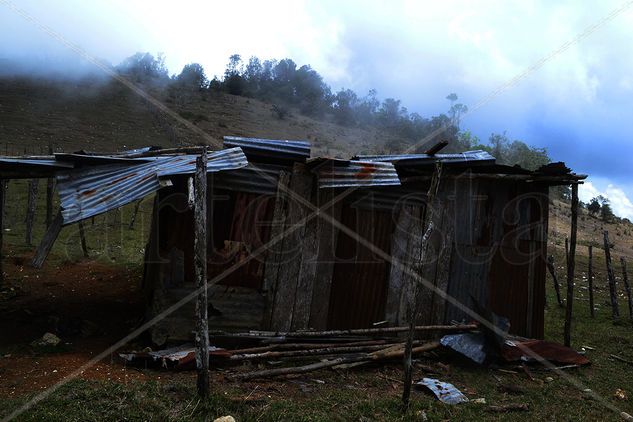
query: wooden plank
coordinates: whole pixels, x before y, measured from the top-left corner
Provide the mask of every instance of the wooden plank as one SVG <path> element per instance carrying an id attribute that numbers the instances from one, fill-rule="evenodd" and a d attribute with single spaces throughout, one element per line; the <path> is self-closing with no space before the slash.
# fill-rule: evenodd
<path id="1" fill-rule="evenodd" d="M 208 318 L 207 279 L 207 174 L 207 152 L 204 148 L 202 153 L 196 160 L 196 170 L 194 184 L 195 197 L 194 216 L 194 265 L 196 285 L 198 292 L 196 304 L 196 357 L 197 379 L 197 391 L 199 396 L 205 398 L 209 397 L 209 351 Z"/>
<path id="2" fill-rule="evenodd" d="M 574 184 L 572 187 L 571 212 L 571 237 L 569 243 L 569 247 L 567 255 L 567 294 L 566 309 L 564 331 L 564 345 L 571 348 L 571 329 L 573 309 L 573 300 L 575 269 L 575 260 L 577 237 L 577 227 L 579 200 L 578 197 L 578 185 Z"/>
<path id="3" fill-rule="evenodd" d="M 593 279 L 594 276 L 593 271 L 593 246 L 589 244 L 588 249 L 588 280 L 589 298 L 590 314 L 593 319 L 595 316 L 594 300 Z"/>
<path id="4" fill-rule="evenodd" d="M 628 278 L 627 267 L 625 257 L 620 257 L 622 269 L 623 276 L 623 280 L 627 297 L 630 317 L 633 321 L 633 303 L 631 289 Z"/>
<path id="5" fill-rule="evenodd" d="M 420 206 L 404 205 L 399 210 L 391 241 L 391 250 L 392 262 L 390 267 L 390 271 L 387 290 L 387 297 L 385 307 L 385 320 L 392 325 L 401 325 L 403 321 L 400 316 L 402 301 L 402 296 L 407 287 L 407 278 L 404 269 L 406 266 L 411 264 L 411 248 L 414 243 L 421 240 L 417 237 L 420 231 L 413 228 L 414 223 L 421 226 L 421 210 Z"/>
<path id="6" fill-rule="evenodd" d="M 27 205 L 26 216 L 25 223 L 26 221 L 25 241 L 28 246 L 32 246 L 33 240 L 32 233 L 35 216 L 37 195 L 39 183 L 39 179 L 31 179 L 28 184 L 28 192 Z"/>
<path id="7" fill-rule="evenodd" d="M 31 264 L 34 268 L 41 268 L 45 260 L 53 246 L 54 243 L 62 229 L 63 219 L 60 211 L 47 230 L 34 255 Z"/>
<path id="8" fill-rule="evenodd" d="M 289 186 L 289 190 L 294 194 L 288 197 L 288 215 L 287 224 L 284 231 L 283 244 L 281 267 L 278 276 L 274 297 L 273 309 L 270 329 L 281 331 L 288 331 L 291 327 L 294 314 L 294 307 L 298 284 L 298 277 L 301 266 L 301 254 L 302 250 L 300 246 L 304 239 L 305 225 L 297 226 L 307 216 L 308 208 L 298 198 L 310 201 L 313 184 L 313 176 L 303 164 L 295 163 Z"/>
<path id="9" fill-rule="evenodd" d="M 610 298 L 612 309 L 612 315 L 614 319 L 618 319 L 620 315 L 617 297 L 616 284 L 615 274 L 614 274 L 611 257 L 610 248 L 609 236 L 608 231 L 605 230 L 603 233 L 604 243 L 604 249 L 607 269 L 609 289 L 610 291 Z"/>
<path id="10" fill-rule="evenodd" d="M 281 236 L 285 228 L 287 221 L 287 210 L 286 192 L 288 188 L 290 180 L 290 173 L 281 170 L 279 177 L 274 209 L 272 219 L 272 225 L 270 237 L 270 241 L 274 243 L 268 253 L 264 270 L 264 277 L 262 289 L 265 295 L 265 306 L 263 320 L 261 325 L 265 329 L 270 329 L 274 303 L 274 297 L 276 289 L 283 257 L 282 251 L 283 247 L 283 240 Z"/>
<path id="11" fill-rule="evenodd" d="M 318 249 L 317 262 L 314 266 L 314 277 L 309 325 L 312 329 L 321 330 L 326 330 L 329 311 L 329 305 L 333 273 L 336 257 L 335 253 L 338 240 L 339 230 L 327 220 L 316 217 L 317 225 Z M 335 221 L 341 221 L 342 204 L 342 200 L 338 200 L 329 207 L 325 209 Z M 334 191 L 330 190 L 318 190 L 319 204 L 324 205 L 329 203 L 335 198 Z"/>

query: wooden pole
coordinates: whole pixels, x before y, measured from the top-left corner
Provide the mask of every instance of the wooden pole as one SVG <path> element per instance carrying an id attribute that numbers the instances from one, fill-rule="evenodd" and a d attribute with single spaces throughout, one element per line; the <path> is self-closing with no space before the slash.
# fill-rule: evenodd
<path id="1" fill-rule="evenodd" d="M 136 218 L 139 211 L 140 206 L 142 202 L 142 198 L 141 200 L 137 201 L 135 205 L 133 213 L 131 219 L 128 229 L 131 230 L 132 230 L 135 223 Z"/>
<path id="2" fill-rule="evenodd" d="M 196 168 L 194 184 L 195 196 L 194 221 L 194 228 L 195 276 L 198 293 L 196 304 L 196 352 L 197 386 L 198 395 L 206 399 L 209 395 L 209 351 L 208 318 L 207 279 L 207 191 L 207 151 L 203 149 L 201 156 L 196 159 Z"/>
<path id="3" fill-rule="evenodd" d="M 26 217 L 26 234 L 25 238 L 27 246 L 31 246 L 33 241 L 32 235 L 32 231 L 35 217 L 36 205 L 37 193 L 38 189 L 39 181 L 38 179 L 33 179 L 29 181 L 28 188 L 27 210 Z"/>
<path id="4" fill-rule="evenodd" d="M 588 270 L 589 298 L 590 312 L 591 318 L 595 317 L 594 301 L 593 280 L 593 249 L 592 245 L 589 245 L 588 248 L 589 259 Z"/>
<path id="5" fill-rule="evenodd" d="M 572 188 L 571 217 L 571 238 L 569 244 L 569 249 L 567 257 L 567 295 L 566 310 L 564 332 L 564 346 L 571 347 L 571 332 L 573 301 L 574 283 L 575 271 L 575 260 L 577 237 L 578 203 L 579 205 L 578 192 L 578 185 L 573 183 Z"/>
<path id="6" fill-rule="evenodd" d="M 413 369 L 412 362 L 413 346 L 416 322 L 420 311 L 420 296 L 423 287 L 418 279 L 422 271 L 422 263 L 425 262 L 425 258 L 428 251 L 428 240 L 434 228 L 433 215 L 433 209 L 440 182 L 442 170 L 441 163 L 438 163 L 433 176 L 427 195 L 427 202 L 424 221 L 425 221 L 426 229 L 422 238 L 420 248 L 421 253 L 419 258 L 420 265 L 417 269 L 412 291 L 413 297 L 410 303 L 409 324 L 409 328 L 404 353 L 404 386 L 402 398 L 404 409 L 408 409 L 410 404 L 410 396 L 412 383 Z"/>
<path id="7" fill-rule="evenodd" d="M 6 182 L 4 179 L 0 179 L 0 287 L 2 287 L 5 282 L 3 260 L 4 262 L 3 247 L 4 220 L 4 211 L 6 188 Z"/>
<path id="8" fill-rule="evenodd" d="M 554 284 L 558 304 L 562 307 L 563 305 L 561 297 L 560 288 L 560 287 L 556 273 L 554 262 L 554 258 L 552 254 L 548 258 L 547 263 L 547 267 L 552 277 Z"/>
<path id="9" fill-rule="evenodd" d="M 623 280 L 627 296 L 629 309 L 630 317 L 633 321 L 633 304 L 631 294 L 631 290 L 628 278 L 627 270 L 626 261 L 624 257 L 620 257 L 623 275 Z"/>
<path id="10" fill-rule="evenodd" d="M 51 225 L 47 230 L 36 251 L 31 263 L 34 268 L 41 268 L 45 260 L 53 246 L 56 239 L 61 231 L 63 223 L 63 218 L 61 212 L 59 212 Z"/>
<path id="11" fill-rule="evenodd" d="M 45 223 L 47 228 L 50 226 L 53 220 L 53 200 L 55 185 L 55 179 L 50 177 L 47 181 L 46 194 L 46 218 Z M 53 155 L 53 149 L 51 144 L 48 145 L 48 151 L 49 155 Z"/>
<path id="12" fill-rule="evenodd" d="M 80 242 L 84 258 L 88 258 L 89 254 L 87 246 L 83 221 L 79 221 L 78 224 L 79 234 L 80 238 Z"/>
<path id="13" fill-rule="evenodd" d="M 604 234 L 604 247 L 606 262 L 610 294 L 610 298 L 612 307 L 612 315 L 615 320 L 620 317 L 617 297 L 616 286 L 616 282 L 611 260 L 610 247 L 609 236 L 608 231 L 605 230 L 603 234 Z"/>

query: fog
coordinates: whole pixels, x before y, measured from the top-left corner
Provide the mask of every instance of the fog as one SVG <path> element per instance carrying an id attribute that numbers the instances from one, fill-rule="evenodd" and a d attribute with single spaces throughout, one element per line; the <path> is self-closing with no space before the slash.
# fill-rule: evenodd
<path id="1" fill-rule="evenodd" d="M 291 58 L 299 64 L 311 64 L 335 90 L 344 87 L 362 94 L 375 87 L 380 98 L 400 98 L 408 109 L 428 117 L 448 110 L 447 93 L 455 92 L 472 111 L 463 118 L 462 129 L 467 129 L 485 141 L 492 132 L 505 132 L 536 147 L 546 147 L 554 160 L 563 160 L 576 171 L 592 174 L 591 184 L 581 192 L 585 197 L 596 192 L 609 194 L 619 215 L 633 217 L 633 184 L 629 177 L 633 158 L 633 142 L 629 139 L 633 117 L 633 59 L 631 37 L 633 14 L 631 9 L 621 10 L 593 31 L 585 32 L 620 6 L 620 1 L 606 1 L 590 5 L 569 0 L 552 4 L 543 0 L 522 1 L 384 2 L 297 1 L 202 4 L 190 1 L 165 3 L 145 1 L 41 2 L 27 0 L 0 6 L 0 73 L 50 74 L 59 77 L 78 77 L 101 72 L 91 63 L 70 50 L 67 43 L 80 47 L 92 58 L 114 65 L 138 51 L 164 52 L 170 73 L 178 73 L 185 63 L 200 62 L 209 76 L 221 75 L 230 53 L 263 58 Z M 473 107 L 483 98 L 567 42 L 576 40 L 569 48 L 554 55 L 518 83 L 502 91 L 481 108 Z"/>

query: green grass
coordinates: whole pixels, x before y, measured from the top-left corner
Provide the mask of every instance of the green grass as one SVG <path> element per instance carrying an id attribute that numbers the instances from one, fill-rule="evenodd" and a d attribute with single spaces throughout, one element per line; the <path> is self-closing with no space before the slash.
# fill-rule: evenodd
<path id="1" fill-rule="evenodd" d="M 220 375 L 214 373 L 213 394 L 207 402 L 196 399 L 194 379 L 190 374 L 165 374 L 159 371 L 146 372 L 151 381 L 130 381 L 124 384 L 111 381 L 75 380 L 56 391 L 21 416 L 19 420 L 79 421 L 94 420 L 210 420 L 223 415 L 231 415 L 240 421 L 256 420 L 301 421 L 363 420 L 422 420 L 422 411 L 430 421 L 455 420 L 620 420 L 619 416 L 602 403 L 587 396 L 582 390 L 588 388 L 622 411 L 633 413 L 631 398 L 623 401 L 614 398 L 615 389 L 621 389 L 633 398 L 632 366 L 609 358 L 612 353 L 633 361 L 633 326 L 629 320 L 625 298 L 619 285 L 621 319 L 614 323 L 611 317 L 604 259 L 601 249 L 594 249 L 596 318 L 590 317 L 586 285 L 587 257 L 577 256 L 572 346 L 577 349 L 588 345 L 587 356 L 592 362 L 590 367 L 565 371 L 580 387 L 571 385 L 565 377 L 533 367 L 534 382 L 522 372 L 508 373 L 494 369 L 473 366 L 441 356 L 452 365 L 450 373 L 435 377 L 454 384 L 472 399 L 485 397 L 487 404 L 468 403 L 457 406 L 444 405 L 426 393 L 414 392 L 412 409 L 403 414 L 400 406 L 401 372 L 399 365 L 338 372 L 324 371 L 288 380 L 242 383 L 228 382 Z M 118 217 L 115 212 L 95 218 L 95 226 L 86 221 L 87 240 L 92 258 L 111 265 L 124 265 L 136 271 L 140 268 L 151 216 L 151 197 L 144 201 L 134 230 L 127 229 L 134 205 L 125 206 Z M 12 181 L 9 188 L 5 252 L 14 257 L 29 255 L 34 249 L 24 244 L 24 211 L 26 207 L 26 181 Z M 83 260 L 76 226 L 66 227 L 57 242 L 47 265 Z M 557 306 L 551 279 L 547 277 L 547 307 L 545 313 L 545 339 L 562 343 L 564 308 Z M 45 186 L 41 182 L 34 237 L 36 244 L 44 232 L 44 206 Z M 499 414 L 488 412 L 488 405 L 528 403 L 530 412 Z M 33 396 L 0 397 L 0 416 L 7 415 Z M 512 395 L 499 390 L 500 384 L 517 384 L 527 388 L 524 394 Z M 557 267 L 564 266 L 562 249 L 554 249 Z M 564 270 L 558 268 L 563 299 L 566 289 Z M 424 371 L 417 370 L 416 379 L 425 376 Z M 614 261 L 614 265 L 619 278 L 619 262 Z M 546 377 L 553 377 L 553 382 L 545 382 Z"/>
<path id="2" fill-rule="evenodd" d="M 84 221 L 86 240 L 90 258 L 103 263 L 133 267 L 138 267 L 143 263 L 144 249 L 148 238 L 151 221 L 153 202 L 153 196 L 147 196 L 142 203 L 132 230 L 129 226 L 136 204 L 129 204 L 118 210 L 114 210 Z M 25 238 L 26 229 L 25 220 L 27 204 L 27 180 L 11 180 L 8 187 L 5 217 L 4 252 L 7 257 L 31 256 L 46 230 L 45 222 L 46 206 L 46 180 L 40 180 L 37 199 L 36 214 L 33 231 L 33 246 L 27 246 Z M 45 265 L 53 265 L 66 262 L 76 262 L 84 259 L 81 248 L 78 224 L 72 224 L 63 228 Z M 59 207 L 57 194 L 55 194 L 54 214 Z"/>

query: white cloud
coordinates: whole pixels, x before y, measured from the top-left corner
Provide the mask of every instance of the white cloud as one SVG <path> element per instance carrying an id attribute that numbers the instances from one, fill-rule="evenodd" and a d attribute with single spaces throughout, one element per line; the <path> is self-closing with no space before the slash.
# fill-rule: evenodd
<path id="1" fill-rule="evenodd" d="M 584 202 L 588 202 L 593 198 L 601 195 L 609 199 L 613 210 L 617 216 L 633 220 L 633 203 L 622 188 L 609 183 L 604 190 L 600 190 L 591 182 L 587 182 L 579 187 L 579 199 Z"/>

